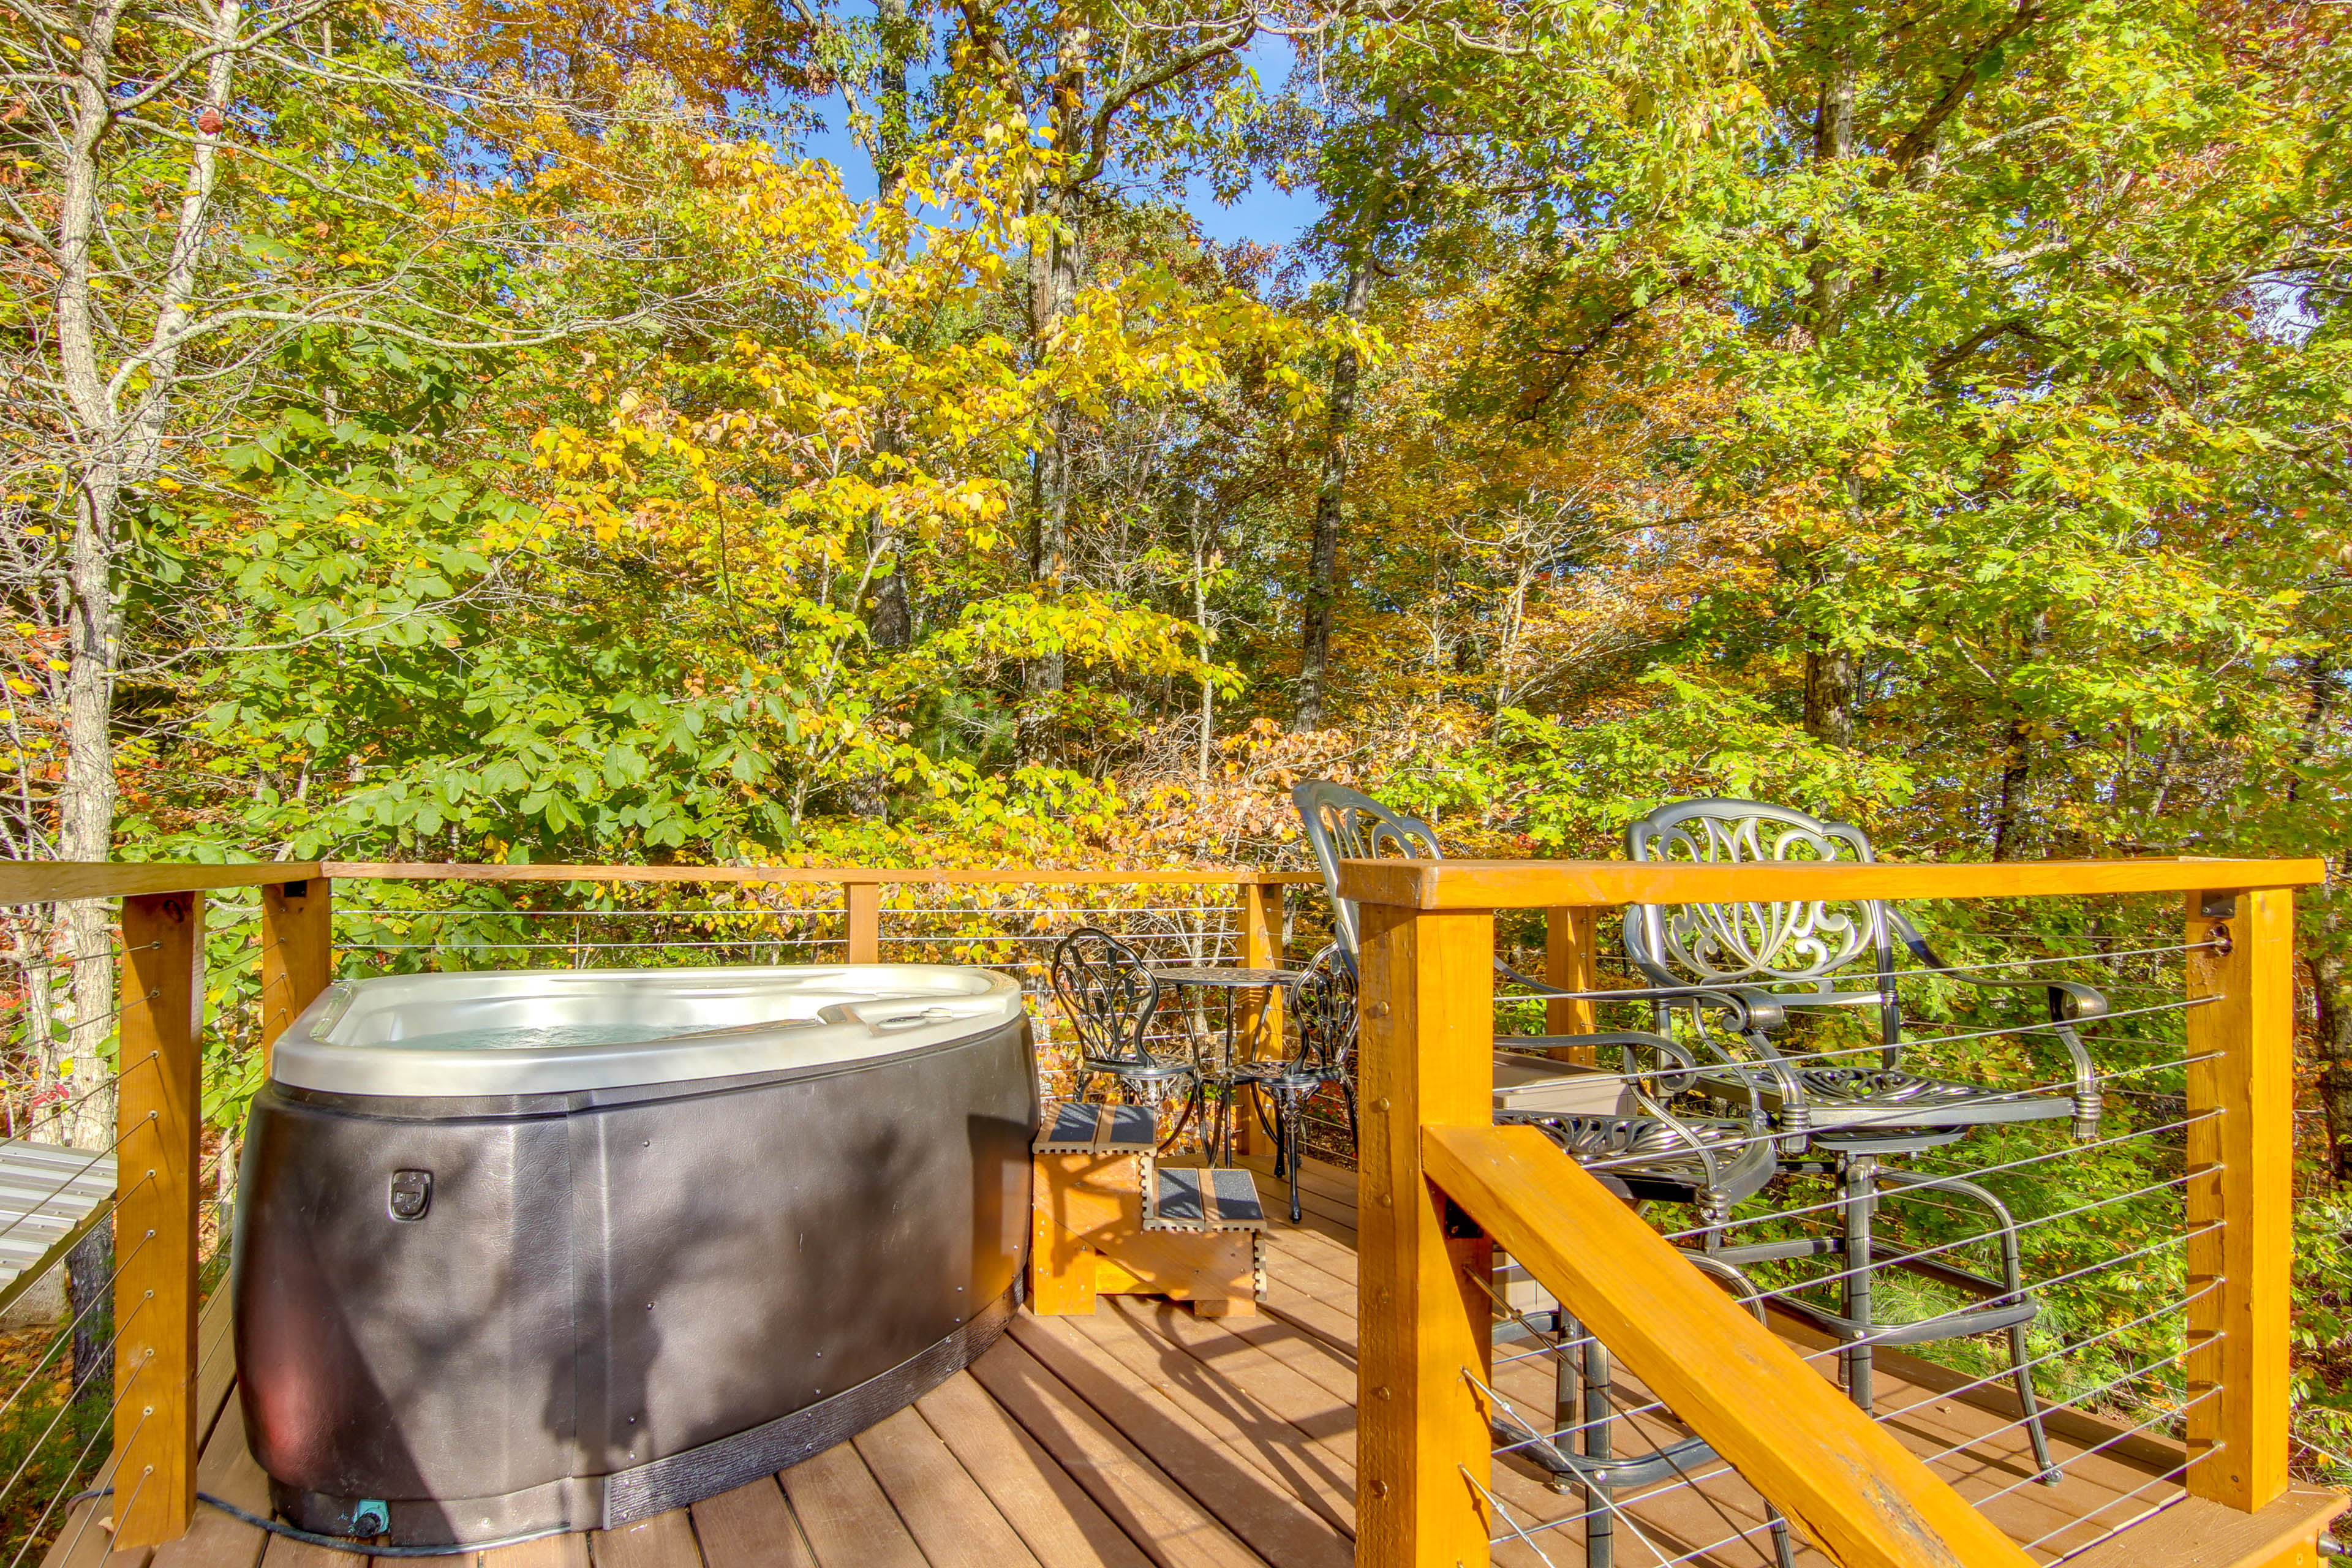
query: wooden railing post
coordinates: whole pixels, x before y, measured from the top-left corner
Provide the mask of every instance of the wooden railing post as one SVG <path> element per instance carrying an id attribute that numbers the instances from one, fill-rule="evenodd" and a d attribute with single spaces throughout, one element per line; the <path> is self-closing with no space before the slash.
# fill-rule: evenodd
<path id="1" fill-rule="evenodd" d="M 2250 1512 L 2281 1496 L 2288 1486 L 2290 1283 L 2293 1243 L 2294 898 L 2291 889 L 2190 895 L 2186 941 L 2225 946 L 2188 954 L 2188 1111 L 2196 1121 L 2187 1129 L 2189 1323 L 2188 1488 L 2191 1494 Z"/>
<path id="2" fill-rule="evenodd" d="M 1465 1374 L 1491 1378 L 1490 1305 L 1477 1283 L 1492 1275 L 1492 1245 L 1452 1208 L 1423 1174 L 1421 1131 L 1426 1125 L 1487 1125 L 1492 1116 L 1494 916 L 1487 910 L 1426 911 L 1364 903 L 1361 907 L 1361 1143 L 1360 1151 L 1360 1410 L 1357 1562 L 1360 1568 L 1477 1568 L 1489 1561 L 1490 1521 L 1479 1489 L 1490 1482 L 1491 1440 L 1485 1401 Z"/>
<path id="3" fill-rule="evenodd" d="M 1562 906 L 1547 909 L 1545 979 L 1549 984 L 1561 989 L 1585 991 L 1597 988 L 1596 910 L 1589 906 Z M 1546 1032 L 1554 1035 L 1585 1034 L 1598 1030 L 1596 1005 L 1590 1001 L 1553 999 L 1546 1003 Z M 1567 1058 L 1590 1064 L 1597 1059 L 1594 1047 L 1569 1047 L 1563 1053 Z"/>
<path id="4" fill-rule="evenodd" d="M 184 1535 L 194 1509 L 196 1463 L 197 1218 L 201 1066 L 203 894 L 179 892 L 124 898 L 121 915 L 123 951 L 120 989 L 116 1233 L 113 1547 L 119 1551 L 151 1546 Z"/>
<path id="5" fill-rule="evenodd" d="M 262 891 L 261 1006 L 260 1046 L 264 1077 L 268 1073 L 274 1042 L 333 979 L 331 881 L 323 876 L 265 887 Z"/>
<path id="6" fill-rule="evenodd" d="M 1254 879 L 1240 886 L 1240 963 L 1249 968 L 1280 968 L 1285 952 L 1282 925 L 1284 885 Z M 1251 1057 L 1279 1055 L 1284 1048 L 1283 996 L 1278 990 L 1268 988 L 1245 992 L 1240 1001 L 1244 1009 L 1241 1036 Z M 1234 1122 L 1236 1153 L 1255 1153 L 1256 1121 L 1245 1101 L 1237 1104 Z"/>
<path id="7" fill-rule="evenodd" d="M 853 964 L 868 964 L 879 963 L 879 883 L 851 880 L 844 883 L 845 908 L 846 920 L 846 962 Z"/>

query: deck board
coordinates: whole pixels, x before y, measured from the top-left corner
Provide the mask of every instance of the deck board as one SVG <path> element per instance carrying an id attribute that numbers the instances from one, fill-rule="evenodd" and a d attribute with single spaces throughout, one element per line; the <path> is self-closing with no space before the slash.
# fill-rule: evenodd
<path id="1" fill-rule="evenodd" d="M 842 1444 L 783 1471 L 780 1479 L 819 1568 L 929 1568 L 923 1552 L 853 1444 Z"/>
<path id="2" fill-rule="evenodd" d="M 1220 1390 L 1211 1397 L 1157 1377 L 1159 1352 L 1144 1350 L 1140 1365 L 1112 1353 L 1070 1319 L 1024 1319 L 1013 1329 L 1019 1342 L 1154 1458 L 1163 1469 L 1260 1556 L 1282 1568 L 1347 1568 L 1352 1554 L 1345 1530 L 1352 1513 L 1352 1473 L 1344 1487 L 1335 1486 L 1328 1464 L 1301 1463 L 1307 1436 L 1286 1423 L 1253 1420 Z"/>
<path id="3" fill-rule="evenodd" d="M 776 1478 L 768 1477 L 697 1503 L 690 1510 L 707 1568 L 814 1568 L 814 1562 Z"/>
<path id="4" fill-rule="evenodd" d="M 1042 1568 L 1017 1531 L 920 1415 L 910 1407 L 895 1414 L 854 1439 L 859 1454 L 908 1528 L 931 1568 Z"/>
<path id="5" fill-rule="evenodd" d="M 917 1403 L 917 1410 L 999 1507 L 1045 1568 L 1148 1568 L 1151 1561 L 1070 1475 L 968 1373 L 960 1373 Z"/>
<path id="6" fill-rule="evenodd" d="M 776 1477 L 618 1531 L 550 1538 L 464 1558 L 397 1561 L 396 1568 L 1339 1568 L 1351 1559 L 1357 1333 L 1352 1173 L 1310 1162 L 1302 1186 L 1317 1204 L 1300 1227 L 1277 1221 L 1267 1236 L 1270 1297 L 1260 1317 L 1202 1319 L 1177 1303 L 1107 1297 L 1093 1318 L 1018 1318 L 1011 1333 L 971 1368 L 866 1434 Z M 1955 1374 L 1885 1353 L 1878 1375 L 1880 1414 L 1916 1453 L 1955 1448 L 1935 1467 L 1988 1512 L 2044 1561 L 2179 1496 L 2163 1474 L 2174 1449 L 2084 1420 L 2052 1436 L 2067 1476 L 2054 1489 L 2030 1483 L 2030 1449 L 1994 1391 L 1955 1392 Z M 1762 1499 L 1718 1466 L 1703 1488 L 1670 1487 L 1621 1498 L 1618 1562 L 1650 1563 L 1643 1538 L 1666 1557 L 1719 1547 L 1696 1561 L 1729 1567 L 1769 1561 Z M 1493 1491 L 1543 1550 L 1506 1540 L 1494 1555 L 1507 1568 L 1574 1568 L 1583 1558 L 1580 1496 L 1554 1493 L 1531 1466 L 1497 1464 Z M 268 1488 L 245 1448 L 241 1414 L 211 1348 L 226 1344 L 225 1302 L 206 1310 L 201 1418 L 212 1423 L 199 1469 L 202 1489 L 258 1510 Z M 358 1568 L 358 1559 L 264 1534 L 207 1508 L 186 1538 L 159 1550 L 146 1568 Z M 1495 1381 L 1501 1394 L 1534 1418 L 1549 1419 L 1554 1380 L 1547 1356 L 1506 1344 Z M 47 1568 L 143 1568 L 135 1552 L 109 1557 L 91 1528 L 69 1563 L 54 1552 Z M 1620 1453 L 1681 1433 L 1654 1412 L 1621 1422 Z M 1799 1538 L 1798 1562 L 1811 1568 L 1826 1561 Z M 1646 1399 L 1636 1379 L 1622 1379 L 1629 1402 Z"/>

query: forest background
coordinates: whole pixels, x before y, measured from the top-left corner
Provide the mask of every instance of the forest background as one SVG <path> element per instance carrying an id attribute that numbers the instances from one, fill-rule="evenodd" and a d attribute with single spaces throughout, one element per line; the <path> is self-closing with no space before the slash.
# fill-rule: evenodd
<path id="1" fill-rule="evenodd" d="M 876 864 L 1297 863 L 1287 784 L 1336 775 L 1433 816 L 1465 849 L 1600 856 L 1649 804 L 1692 792 L 1759 795 L 1859 822 L 1895 858 L 2346 853 L 2347 467 L 2351 73 L 2341 7 L 2273 0 L 1389 0 L 1214 13 L 1170 5 L 689 0 L 5 0 L 0 6 L 0 571 L 8 598 L 0 820 L 6 857 Z M 2313 1441 L 2342 1443 L 2345 1178 L 2352 1146 L 2352 919 L 2335 887 L 2305 901 L 2309 1076 L 2303 1335 Z M 103 1051 L 106 966 L 40 962 L 104 945 L 95 909 L 19 925 L 18 1087 L 59 1098 Z M 1256 186 L 1306 194 L 1320 216 L 1296 243 L 1211 242 L 1189 205 Z M 870 200 L 803 147 L 828 105 L 874 171 Z"/>

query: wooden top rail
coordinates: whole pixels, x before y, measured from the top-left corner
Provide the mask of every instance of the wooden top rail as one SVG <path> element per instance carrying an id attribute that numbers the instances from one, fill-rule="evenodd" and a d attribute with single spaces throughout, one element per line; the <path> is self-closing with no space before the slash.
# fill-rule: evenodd
<path id="1" fill-rule="evenodd" d="M 1032 868 L 964 869 L 943 868 L 835 868 L 578 865 L 421 864 L 326 862 L 320 874 L 337 878 L 387 879 L 445 879 L 479 881 L 583 881 L 922 884 L 998 885 L 1272 885 L 1320 882 L 1317 873 L 1269 871 L 1254 868 L 1134 870 L 1063 870 Z"/>
<path id="2" fill-rule="evenodd" d="M 1693 1266 L 1636 1214 L 1533 1128 L 1438 1125 L 1421 1129 L 1423 1162 L 1426 1175 L 1586 1326 L 1655 1396 L 1846 1568 L 2026 1568 L 2032 1559 L 1786 1344 Z"/>
<path id="3" fill-rule="evenodd" d="M 2324 883 L 2326 866 L 2320 859 L 2147 858 L 1976 863 L 1854 863 L 1417 860 L 1346 860 L 1339 870 L 1339 896 L 1361 903 L 1431 910 L 1864 899 L 1964 899 L 2282 889 Z"/>
<path id="4" fill-rule="evenodd" d="M 1214 885 L 1276 886 L 1320 881 L 1317 874 L 1255 869 L 1069 870 L 1027 868 L 985 869 L 709 866 L 534 865 L 429 863 L 268 862 L 226 864 L 37 861 L 0 864 L 0 906 L 74 900 L 187 892 L 304 881 L 314 878 L 507 882 L 793 883 L 1043 885 Z"/>
<path id="5" fill-rule="evenodd" d="M 318 862 L 267 862 L 229 864 L 32 861 L 0 864 L 0 905 L 193 892 L 219 889 L 275 885 L 305 880 L 325 874 Z"/>

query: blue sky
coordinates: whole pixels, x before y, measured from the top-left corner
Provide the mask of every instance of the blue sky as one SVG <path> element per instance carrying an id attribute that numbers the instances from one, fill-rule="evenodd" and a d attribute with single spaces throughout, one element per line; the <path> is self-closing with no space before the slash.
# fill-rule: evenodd
<path id="1" fill-rule="evenodd" d="M 1321 205 L 1310 192 L 1285 193 L 1261 177 L 1231 206 L 1221 205 L 1212 196 L 1205 182 L 1194 181 L 1186 205 L 1208 237 L 1224 245 L 1245 239 L 1263 245 L 1282 246 L 1295 242 L 1321 214 Z M 838 95 L 814 106 L 824 123 L 802 140 L 804 154 L 832 163 L 842 171 L 845 188 L 854 199 L 871 199 L 877 186 L 869 157 L 847 131 L 847 110 Z M 1247 62 L 1256 69 L 1268 90 L 1280 90 L 1289 71 L 1288 46 L 1278 39 L 1261 38 L 1246 54 Z"/>

